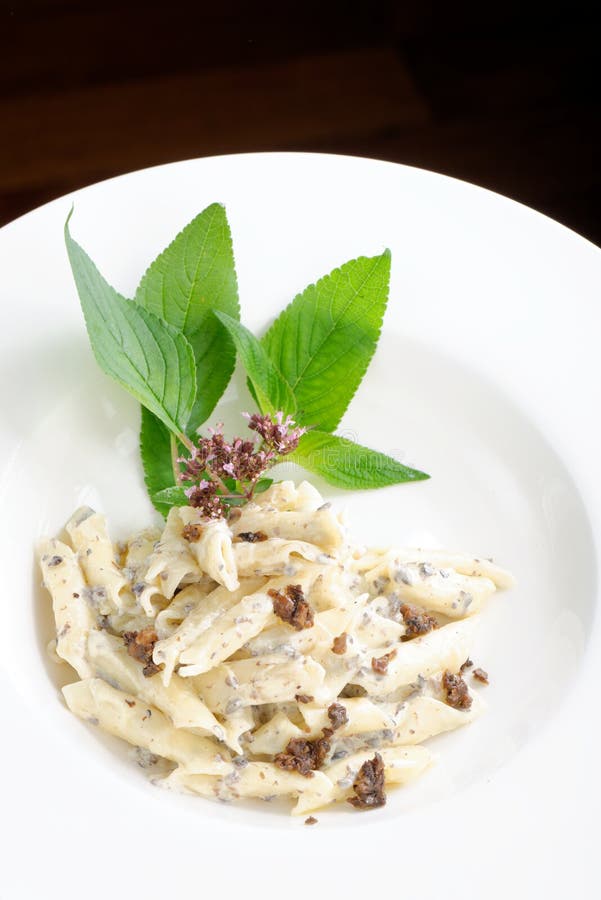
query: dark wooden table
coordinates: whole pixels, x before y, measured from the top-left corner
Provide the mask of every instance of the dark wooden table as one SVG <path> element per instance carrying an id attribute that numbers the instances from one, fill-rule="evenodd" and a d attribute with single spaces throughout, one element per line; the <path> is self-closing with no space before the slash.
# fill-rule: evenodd
<path id="1" fill-rule="evenodd" d="M 548 214 L 601 244 L 600 118 L 596 74 L 596 31 L 582 13 L 549 11 L 543 16 L 523 11 L 529 4 L 437 4 L 425 2 L 282 2 L 228 3 L 95 0 L 2 0 L 0 8 L 0 224 L 71 189 L 112 175 L 176 159 L 230 152 L 300 149 L 371 156 L 434 169 L 497 190 Z"/>

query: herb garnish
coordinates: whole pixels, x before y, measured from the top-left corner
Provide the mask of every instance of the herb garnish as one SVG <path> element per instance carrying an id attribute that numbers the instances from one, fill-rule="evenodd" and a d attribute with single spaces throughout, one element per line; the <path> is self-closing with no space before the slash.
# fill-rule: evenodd
<path id="1" fill-rule="evenodd" d="M 176 462 L 183 467 L 179 474 L 179 480 L 183 485 L 178 496 L 173 495 L 174 488 L 159 493 L 156 499 L 186 504 L 199 509 L 207 518 L 219 518 L 227 515 L 231 507 L 241 505 L 271 485 L 272 480 L 260 477 L 270 468 L 298 447 L 299 439 L 307 429 L 294 427 L 295 423 L 289 416 L 285 420 L 281 412 L 274 417 L 244 414 L 248 419 L 248 427 L 259 435 L 261 440 L 257 447 L 255 442 L 236 437 L 230 442 L 226 441 L 222 433 L 222 425 L 210 430 L 210 437 L 199 437 L 188 456 L 179 457 Z"/>
<path id="2" fill-rule="evenodd" d="M 291 389 L 297 403 L 297 418 L 301 424 L 317 426 L 321 431 L 332 432 L 337 428 L 366 371 L 377 345 L 388 298 L 391 258 L 390 250 L 386 250 L 382 255 L 371 258 L 361 257 L 348 262 L 308 287 L 285 308 L 262 339 L 261 344 Z"/>
<path id="3" fill-rule="evenodd" d="M 193 504 L 212 517 L 225 515 L 232 506 L 240 505 L 273 483 L 262 474 L 284 456 L 342 488 L 372 488 L 428 478 L 423 472 L 403 466 L 393 458 L 333 434 L 365 374 L 377 346 L 387 302 L 391 259 L 389 250 L 377 257 L 352 259 L 307 288 L 286 307 L 260 341 L 241 323 L 232 242 L 224 207 L 213 203 L 189 223 L 147 269 L 132 301 L 123 297 L 109 285 L 84 250 L 71 237 L 68 218 L 64 228 L 67 249 L 94 354 L 101 368 L 142 403 L 140 446 L 146 485 L 155 507 L 165 515 L 173 505 Z M 199 435 L 200 426 L 209 418 L 233 373 L 237 353 L 246 371 L 248 388 L 260 412 L 249 416 L 249 427 L 259 436 L 259 444 L 238 438 L 228 442 L 219 427 L 206 436 Z"/>

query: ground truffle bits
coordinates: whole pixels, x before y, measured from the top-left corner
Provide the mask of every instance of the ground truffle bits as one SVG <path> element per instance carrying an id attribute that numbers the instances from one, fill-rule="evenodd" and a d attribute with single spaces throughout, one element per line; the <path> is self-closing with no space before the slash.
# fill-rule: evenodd
<path id="1" fill-rule="evenodd" d="M 123 638 L 129 654 L 133 658 L 144 664 L 143 674 L 147 677 L 152 676 L 163 667 L 155 664 L 152 658 L 154 646 L 158 639 L 156 631 L 152 627 L 148 627 L 138 632 L 133 631 L 123 632 Z"/>
<path id="2" fill-rule="evenodd" d="M 314 621 L 314 612 L 306 600 L 301 585 L 287 585 L 282 592 L 274 589 L 268 590 L 268 594 L 273 600 L 274 613 L 297 630 L 313 627 Z"/>
<path id="3" fill-rule="evenodd" d="M 442 685 L 446 695 L 446 702 L 452 707 L 459 710 L 466 710 L 470 708 L 472 704 L 472 698 L 469 693 L 468 687 L 461 675 L 456 675 L 445 669 L 442 679 Z"/>
<path id="4" fill-rule="evenodd" d="M 268 540 L 268 535 L 261 531 L 253 532 L 241 532 L 236 536 L 235 541 L 240 542 L 245 542 L 252 543 L 263 542 Z"/>
<path id="5" fill-rule="evenodd" d="M 324 729 L 323 733 L 329 736 L 311 740 L 300 738 L 294 738 L 289 741 L 285 751 L 277 754 L 274 759 L 275 766 L 290 771 L 296 771 L 306 777 L 313 777 L 313 771 L 320 768 L 330 750 L 330 743 L 328 738 L 333 732 L 329 729 Z"/>
<path id="6" fill-rule="evenodd" d="M 203 530 L 202 526 L 198 524 L 194 524 L 190 523 L 185 525 L 182 532 L 182 535 L 184 539 L 191 543 L 199 541 L 202 534 Z"/>
<path id="7" fill-rule="evenodd" d="M 344 632 L 333 639 L 333 641 L 331 649 L 334 654 L 338 655 L 342 655 L 346 652 L 347 648 L 347 642 L 348 636 L 346 632 Z"/>
<path id="8" fill-rule="evenodd" d="M 473 670 L 472 674 L 473 678 L 484 684 L 489 685 L 489 677 L 487 672 L 481 668 L 478 667 Z"/>
<path id="9" fill-rule="evenodd" d="M 347 709 L 341 704 L 334 702 L 328 708 L 328 718 L 330 722 L 332 730 L 336 730 L 344 725 L 348 723 L 348 718 Z"/>
<path id="10" fill-rule="evenodd" d="M 376 753 L 373 759 L 365 761 L 358 772 L 353 785 L 355 796 L 348 798 L 349 803 L 358 809 L 370 809 L 384 806 L 386 802 L 386 796 L 384 790 L 384 765 L 381 755 Z"/>
<path id="11" fill-rule="evenodd" d="M 388 666 L 390 661 L 395 658 L 397 654 L 397 650 L 393 650 L 379 658 L 372 658 L 371 663 L 372 670 L 377 674 L 382 675 L 387 673 Z"/>
<path id="12" fill-rule="evenodd" d="M 348 722 L 347 709 L 341 704 L 334 702 L 328 708 L 328 717 L 331 727 L 322 728 L 322 737 L 313 740 L 294 738 L 289 741 L 284 752 L 277 754 L 274 759 L 274 764 L 283 769 L 297 771 L 305 777 L 312 777 L 313 771 L 321 767 L 331 749 L 330 740 L 335 730 Z"/>
<path id="13" fill-rule="evenodd" d="M 401 640 L 406 641 L 429 632 L 438 627 L 438 622 L 434 617 L 419 609 L 408 604 L 403 604 L 400 608 L 400 612 L 403 618 L 406 629 L 405 633 Z"/>

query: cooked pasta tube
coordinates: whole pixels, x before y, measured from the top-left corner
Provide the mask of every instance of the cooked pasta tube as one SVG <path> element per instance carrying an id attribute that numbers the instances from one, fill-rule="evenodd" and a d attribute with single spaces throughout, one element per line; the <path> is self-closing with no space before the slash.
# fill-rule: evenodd
<path id="1" fill-rule="evenodd" d="M 255 509 L 245 508 L 233 527 L 234 536 L 247 533 L 264 533 L 270 538 L 277 538 L 292 541 L 303 541 L 317 546 L 326 554 L 330 554 L 340 548 L 344 538 L 342 526 L 330 508 L 322 508 L 316 511 L 309 510 L 275 511 L 267 509 Z"/>
<path id="2" fill-rule="evenodd" d="M 312 778 L 306 778 L 294 772 L 285 771 L 270 763 L 258 762 L 251 762 L 243 767 L 232 766 L 228 774 L 221 777 L 212 777 L 192 775 L 185 770 L 177 769 L 163 783 L 165 787 L 181 789 L 207 797 L 225 801 L 246 798 L 258 798 L 269 800 L 279 797 L 299 798 L 296 811 L 302 800 L 302 812 L 317 809 L 331 802 L 334 797 L 335 790 L 330 779 L 320 772 L 316 772 Z"/>
<path id="3" fill-rule="evenodd" d="M 200 516 L 198 510 L 187 507 L 179 507 L 179 515 L 182 525 L 182 533 L 188 541 L 191 551 L 201 572 L 205 573 L 217 582 L 231 591 L 236 590 L 239 586 L 235 559 L 232 547 L 232 534 L 225 521 L 221 519 L 206 521 Z"/>
<path id="4" fill-rule="evenodd" d="M 76 554 L 68 546 L 57 540 L 47 540 L 40 543 L 38 550 L 44 585 L 51 595 L 56 628 L 56 654 L 71 665 L 81 678 L 87 678 L 93 673 L 86 653 L 87 636 L 94 624 L 95 617 L 89 603 L 85 600 L 88 590 Z"/>
<path id="5" fill-rule="evenodd" d="M 494 582 L 487 577 L 462 575 L 452 570 L 440 570 L 427 564 L 399 563 L 397 559 L 380 564 L 364 576 L 367 589 L 374 594 L 396 598 L 398 602 L 411 603 L 454 619 L 472 615 L 480 611 L 483 604 L 496 590 Z"/>
<path id="6" fill-rule="evenodd" d="M 394 657 L 389 661 L 385 674 L 379 674 L 372 668 L 363 667 L 353 678 L 353 683 L 362 686 L 371 696 L 382 696 L 388 694 L 400 686 L 414 683 L 419 676 L 426 677 L 441 669 L 456 671 L 468 656 L 473 636 L 473 627 L 471 619 L 451 623 L 413 640 L 400 644 Z"/>
<path id="7" fill-rule="evenodd" d="M 140 663 L 129 655 L 123 641 L 103 631 L 91 631 L 88 637 L 87 652 L 96 674 L 120 690 L 137 696 L 142 702 L 154 705 L 170 718 L 175 728 L 187 728 L 210 735 L 222 740 L 225 736 L 223 728 L 190 683 L 174 675 L 167 687 L 158 676 L 145 677 Z"/>
<path id="8" fill-rule="evenodd" d="M 219 774 L 229 771 L 227 752 L 223 749 L 219 751 L 212 740 L 174 727 L 158 708 L 145 704 L 137 696 L 117 690 L 101 679 L 93 678 L 65 686 L 63 692 L 68 706 L 76 715 L 131 744 L 177 763 L 187 771 L 196 774 Z"/>
<path id="9" fill-rule="evenodd" d="M 277 703 L 293 700 L 296 694 L 313 695 L 323 680 L 324 672 L 323 667 L 309 657 L 287 660 L 279 656 L 275 657 L 266 656 L 250 659 L 223 663 L 204 675 L 199 676 L 196 680 L 205 701 L 215 711 L 226 715 L 241 707 L 269 703 Z"/>
<path id="10" fill-rule="evenodd" d="M 144 580 L 148 583 L 155 585 L 163 596 L 170 600 L 181 582 L 188 576 L 198 577 L 202 574 L 196 560 L 191 551 L 190 544 L 183 536 L 183 526 L 178 507 L 173 507 L 169 512 L 165 526 L 160 539 L 149 558 Z"/>
<path id="11" fill-rule="evenodd" d="M 260 576 L 269 576 L 281 574 L 292 577 L 305 569 L 307 562 L 330 564 L 334 562 L 333 558 L 323 553 L 321 549 L 313 544 L 303 541 L 275 538 L 258 542 L 238 541 L 233 544 L 234 559 L 238 573 L 241 577 Z"/>
<path id="12" fill-rule="evenodd" d="M 123 571 L 129 582 L 131 590 L 143 612 L 150 617 L 154 617 L 156 610 L 152 601 L 155 596 L 160 600 L 163 596 L 156 584 L 149 584 L 144 580 L 147 571 L 149 558 L 154 551 L 155 545 L 160 539 L 160 530 L 152 528 L 142 531 L 128 541 L 125 562 L 125 567 Z"/>
<path id="13" fill-rule="evenodd" d="M 416 779 L 431 764 L 433 757 L 428 749 L 418 746 L 410 747 L 395 747 L 385 748 L 378 751 L 383 759 L 386 782 L 395 785 L 404 785 Z M 333 786 L 332 800 L 343 800 L 353 795 L 353 784 L 363 764 L 374 756 L 374 749 L 365 749 L 357 752 L 338 761 L 334 762 L 323 770 L 323 774 L 330 780 Z M 305 812 L 304 807 L 294 812 Z"/>
<path id="14" fill-rule="evenodd" d="M 249 580 L 236 590 L 231 592 L 221 585 L 204 598 L 202 603 L 198 603 L 182 623 L 169 637 L 158 641 L 154 648 L 153 657 L 155 663 L 163 666 L 162 676 L 164 683 L 168 684 L 180 655 L 187 648 L 204 632 L 211 628 L 217 620 L 238 603 L 250 592 L 256 591 L 263 582 L 262 580 Z"/>
<path id="15" fill-rule="evenodd" d="M 128 582 L 116 563 L 114 549 L 109 537 L 104 517 L 88 507 L 81 507 L 67 523 L 66 528 L 88 584 L 92 588 L 96 590 L 95 598 L 98 611 L 103 615 L 115 610 L 122 611 L 123 605 L 120 596 L 121 590 Z"/>

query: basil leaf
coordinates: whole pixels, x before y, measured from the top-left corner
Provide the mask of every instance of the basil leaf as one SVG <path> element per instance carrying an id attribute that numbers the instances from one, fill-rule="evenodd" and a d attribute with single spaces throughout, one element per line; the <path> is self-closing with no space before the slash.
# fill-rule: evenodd
<path id="1" fill-rule="evenodd" d="M 296 407 L 294 395 L 284 378 L 270 359 L 262 345 L 247 328 L 224 313 L 216 312 L 215 314 L 228 330 L 234 342 L 249 379 L 249 388 L 262 413 L 275 414 L 278 410 L 288 414 L 294 414 Z"/>
<path id="2" fill-rule="evenodd" d="M 225 209 L 219 203 L 213 203 L 191 221 L 147 269 L 135 293 L 136 302 L 180 331 L 187 337 L 193 349 L 197 372 L 197 395 L 188 426 L 189 433 L 194 432 L 211 414 L 230 380 L 235 364 L 235 349 L 227 331 L 211 313 L 214 309 L 222 311 L 239 320 L 239 301 L 231 235 Z"/>
<path id="3" fill-rule="evenodd" d="M 191 412 L 186 432 L 192 437 L 202 424 L 209 417 L 228 384 L 235 365 L 235 348 L 226 328 L 211 314 L 206 319 L 200 331 L 190 337 L 189 340 L 194 346 L 197 386 L 197 398 Z"/>
<path id="4" fill-rule="evenodd" d="M 173 485 L 174 477 L 171 452 L 171 435 L 160 420 L 142 406 L 142 411 L 140 434 L 140 450 L 144 474 L 144 480 L 150 497 L 157 511 L 166 516 L 171 505 L 155 500 L 155 495 L 164 489 Z"/>
<path id="5" fill-rule="evenodd" d="M 307 288 L 292 301 L 276 320 L 262 339 L 262 345 L 288 383 L 296 398 L 298 422 L 307 425 L 316 425 L 324 431 L 333 431 L 338 425 L 365 373 L 376 348 L 387 303 L 391 260 L 390 251 L 386 250 L 382 255 L 370 258 L 361 257 L 346 263 Z"/>
<path id="6" fill-rule="evenodd" d="M 264 492 L 273 484 L 274 480 L 270 478 L 264 478 L 258 480 L 255 485 L 254 492 L 255 494 Z"/>
<path id="7" fill-rule="evenodd" d="M 156 508 L 167 507 L 167 511 L 174 506 L 185 506 L 189 505 L 189 500 L 184 491 L 184 487 L 171 485 L 171 486 L 163 489 L 152 495 L 151 499 Z"/>
<path id="8" fill-rule="evenodd" d="M 372 489 L 412 481 L 423 480 L 429 478 L 427 474 L 403 465 L 393 458 L 338 436 L 315 430 L 311 430 L 301 437 L 298 448 L 288 459 L 321 476 L 331 484 L 344 489 Z"/>
<path id="9" fill-rule="evenodd" d="M 152 412 L 173 432 L 183 432 L 188 422 L 196 394 L 195 366 L 191 347 L 183 335 L 148 311 L 118 294 L 105 280 L 87 254 L 71 236 L 69 230 L 70 214 L 65 225 L 65 241 L 93 352 L 100 367 L 123 386 L 141 403 Z"/>

